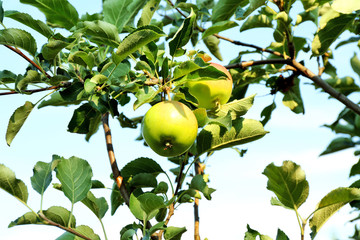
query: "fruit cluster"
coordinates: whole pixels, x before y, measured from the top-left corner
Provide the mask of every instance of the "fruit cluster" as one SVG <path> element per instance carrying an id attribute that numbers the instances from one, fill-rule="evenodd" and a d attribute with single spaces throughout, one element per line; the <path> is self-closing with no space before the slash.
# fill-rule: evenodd
<path id="1" fill-rule="evenodd" d="M 181 102 L 169 100 L 160 102 L 151 107 L 144 116 L 142 123 L 142 134 L 145 141 L 152 150 L 161 156 L 170 157 L 178 156 L 188 151 L 193 144 L 196 138 L 198 130 L 198 123 L 196 118 L 191 109 Z M 203 80 L 193 81 L 188 81 L 185 85 L 188 89 L 189 93 L 198 100 L 198 108 L 213 109 L 228 102 L 232 92 L 233 81 L 231 76 L 227 69 L 221 65 L 214 63 L 209 64 L 228 75 L 226 79 Z"/>

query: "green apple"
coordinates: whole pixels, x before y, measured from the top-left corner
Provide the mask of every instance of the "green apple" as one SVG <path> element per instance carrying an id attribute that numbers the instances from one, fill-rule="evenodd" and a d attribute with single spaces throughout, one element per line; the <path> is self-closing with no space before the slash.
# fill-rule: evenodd
<path id="1" fill-rule="evenodd" d="M 197 137 L 198 125 L 197 120 L 192 110 L 182 103 L 175 101 L 164 101 L 156 104 L 149 109 L 145 115 L 142 122 L 142 134 L 146 142 L 153 151 L 162 156 L 169 157 L 178 156 L 184 153 L 191 147 Z"/>
<path id="2" fill-rule="evenodd" d="M 232 92 L 233 82 L 232 78 L 228 70 L 223 66 L 219 64 L 215 63 L 209 63 L 213 66 L 219 70 L 223 71 L 227 75 L 228 79 L 211 80 L 189 81 L 184 85 L 189 88 L 189 93 L 195 97 L 198 101 L 198 107 L 201 108 L 212 109 L 220 105 L 227 103 L 230 97 Z"/>

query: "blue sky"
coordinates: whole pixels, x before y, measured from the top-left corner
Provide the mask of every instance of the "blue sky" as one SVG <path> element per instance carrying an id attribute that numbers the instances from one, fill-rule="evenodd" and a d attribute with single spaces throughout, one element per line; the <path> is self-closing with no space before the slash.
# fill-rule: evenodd
<path id="1" fill-rule="evenodd" d="M 270 198 L 275 195 L 266 189 L 267 178 L 261 174 L 266 166 L 273 162 L 278 166 L 285 160 L 292 160 L 303 167 L 310 185 L 310 197 L 299 210 L 304 218 L 309 215 L 323 196 L 336 187 L 347 186 L 354 180 L 348 178 L 350 167 L 359 160 L 349 150 L 326 156 L 318 157 L 335 135 L 321 125 L 332 122 L 343 108 L 342 104 L 313 88 L 306 79 L 302 79 L 302 95 L 304 99 L 306 115 L 295 115 L 281 103 L 282 96 L 276 96 L 277 108 L 265 129 L 271 132 L 256 142 L 238 147 L 249 149 L 243 159 L 232 149 L 223 150 L 215 153 L 207 162 L 206 172 L 210 178 L 209 186 L 216 189 L 211 202 L 204 199 L 200 201 L 200 232 L 202 238 L 217 239 L 242 239 L 247 225 L 274 238 L 279 227 L 292 239 L 299 239 L 299 231 L 294 212 L 270 205 Z M 111 186 L 110 171 L 102 128 L 86 143 L 84 136 L 66 132 L 74 107 L 66 107 L 35 109 L 9 148 L 6 144 L 5 139 L 6 126 L 13 111 L 27 100 L 35 102 L 45 94 L 40 93 L 29 96 L 14 95 L 1 97 L 0 132 L 0 162 L 15 171 L 17 177 L 25 181 L 30 191 L 29 204 L 35 211 L 39 208 L 40 196 L 31 189 L 30 179 L 33 167 L 37 161 L 51 161 L 52 154 L 57 154 L 65 157 L 76 156 L 87 160 L 93 168 L 94 177 Z M 63 233 L 59 228 L 45 226 L 20 226 L 7 229 L 9 223 L 29 210 L 5 192 L 0 190 L 0 231 L 1 239 L 8 240 L 27 238 L 32 239 L 54 239 Z M 110 120 L 115 151 L 120 168 L 133 159 L 144 156 L 153 158 L 165 169 L 176 167 L 164 158 L 157 155 L 137 141 L 131 141 L 139 135 L 139 129 L 121 129 L 117 120 Z M 353 233 L 353 226 L 347 222 L 357 215 L 350 215 L 350 207 L 343 207 L 321 230 L 316 239 L 323 240 L 337 236 L 342 239 Z M 109 211 L 103 220 L 109 239 L 118 239 L 121 227 L 135 220 L 127 208 L 123 207 L 112 217 Z M 264 47 L 270 43 L 271 31 L 266 29 L 251 30 L 241 33 L 237 29 L 221 33 L 225 36 Z M 352 75 L 359 84 L 359 77 L 352 72 L 349 60 L 355 50 L 359 54 L 359 49 L 353 44 L 333 52 L 339 76 Z M 247 95 L 258 93 L 253 107 L 245 117 L 260 120 L 260 111 L 272 102 L 273 97 L 262 85 L 251 87 Z M 188 230 L 183 239 L 191 239 L 193 235 L 193 205 L 181 205 L 170 222 L 174 226 L 186 226 Z M 0 70 L 10 70 L 20 74 L 28 63 L 4 47 L 0 47 Z M 101 227 L 89 211 L 78 202 L 74 207 L 78 224 L 90 225 L 103 239 Z M 53 205 L 60 205 L 70 209 L 70 202 L 58 191 L 49 188 L 45 194 L 44 210 Z M 101 0 L 80 1 L 70 0 L 81 14 L 97 12 L 101 6 Z M 34 8 L 12 0 L 4 0 L 3 5 L 6 10 L 17 10 L 29 13 L 36 18 L 43 19 Z M 225 64 L 244 48 L 222 42 L 220 46 Z M 126 112 L 128 116 L 137 116 L 145 113 L 149 106 L 143 106 L 134 112 L 130 106 L 119 110 Z M 311 25 L 305 24 L 294 31 L 296 36 L 306 32 L 312 33 L 316 31 Z M 97 197 L 104 196 L 109 200 L 110 190 L 98 190 L 93 192 Z M 307 66 L 316 73 L 318 67 L 313 61 L 304 56 Z M 5 26 L 23 28 L 13 21 L 5 18 Z M 39 48 L 46 40 L 34 32 Z"/>

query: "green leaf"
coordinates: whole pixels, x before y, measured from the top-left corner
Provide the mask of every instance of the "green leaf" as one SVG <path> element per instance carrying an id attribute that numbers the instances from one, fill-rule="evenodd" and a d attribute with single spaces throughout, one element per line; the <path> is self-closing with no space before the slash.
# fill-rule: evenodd
<path id="1" fill-rule="evenodd" d="M 151 187 L 155 187 L 157 186 L 157 182 L 156 178 L 153 174 L 149 173 L 141 173 L 134 175 L 129 183 L 129 186 L 135 188 Z"/>
<path id="2" fill-rule="evenodd" d="M 306 200 L 308 196 L 309 192 L 309 185 L 304 172 L 300 166 L 290 161 L 284 161 L 282 166 L 279 167 L 274 165 L 274 163 L 269 164 L 262 173 L 268 177 L 267 189 L 275 193 L 278 199 L 284 206 L 294 210 L 299 208 Z"/>
<path id="3" fill-rule="evenodd" d="M 306 11 L 310 11 L 316 9 L 319 5 L 319 1 L 317 0 L 301 0 L 303 6 Z"/>
<path id="4" fill-rule="evenodd" d="M 360 159 L 357 163 L 352 166 L 350 172 L 349 177 L 352 177 L 357 175 L 360 174 Z"/>
<path id="5" fill-rule="evenodd" d="M 13 221 L 8 225 L 8 229 L 9 228 L 20 225 L 35 224 L 43 224 L 43 223 L 39 217 L 33 212 L 28 212 L 26 213 L 20 217 Z"/>
<path id="6" fill-rule="evenodd" d="M 259 235 L 260 239 L 261 240 L 272 240 L 271 238 L 265 235 L 260 234 L 259 232 L 249 227 L 251 226 L 247 225 L 247 232 L 245 234 L 244 240 L 255 240 L 259 238 L 257 238 Z"/>
<path id="7" fill-rule="evenodd" d="M 142 11 L 142 13 L 138 22 L 137 26 L 139 27 L 147 25 L 149 25 L 154 14 L 159 7 L 160 0 L 151 0 L 147 2 Z"/>
<path id="8" fill-rule="evenodd" d="M 146 2 L 145 0 L 107 0 L 103 2 L 103 8 L 104 20 L 107 22 L 114 24 L 117 28 L 119 33 L 121 33 L 124 27 L 125 26 L 129 24 L 131 25 L 131 21 L 135 15 L 139 12 Z"/>
<path id="9" fill-rule="evenodd" d="M 100 219 L 102 219 L 105 215 L 108 209 L 108 205 L 106 200 L 104 197 L 98 198 L 95 197 L 91 191 L 88 191 L 86 198 L 84 198 L 81 202 L 85 205 Z"/>
<path id="10" fill-rule="evenodd" d="M 119 45 L 117 49 L 116 54 L 117 54 L 119 59 L 118 60 L 119 62 L 123 60 L 128 56 L 147 44 L 163 36 L 165 36 L 165 34 L 162 30 L 155 26 L 149 25 L 148 26 L 144 26 L 137 29 L 130 33 Z"/>
<path id="11" fill-rule="evenodd" d="M 237 8 L 245 2 L 249 1 L 247 0 L 221 0 L 223 1 L 218 1 L 213 8 L 213 12 L 211 18 L 212 22 L 215 23 L 217 22 L 229 20 L 234 14 Z"/>
<path id="12" fill-rule="evenodd" d="M 192 10 L 190 14 L 186 19 L 185 18 L 182 24 L 178 30 L 175 34 L 175 35 L 169 43 L 170 55 L 173 56 L 178 49 L 186 45 L 190 39 L 193 32 L 194 26 L 196 20 L 196 16 L 194 12 Z"/>
<path id="13" fill-rule="evenodd" d="M 164 239 L 167 240 L 180 240 L 183 233 L 184 233 L 188 230 L 184 227 L 181 228 L 177 227 L 170 226 L 166 228 L 164 235 Z"/>
<path id="14" fill-rule="evenodd" d="M 77 51 L 75 52 L 70 54 L 68 58 L 68 61 L 74 63 L 81 65 L 86 67 L 86 66 L 90 69 L 92 69 L 94 67 L 95 63 L 95 56 L 91 53 L 87 53 L 83 51 Z"/>
<path id="15" fill-rule="evenodd" d="M 240 29 L 240 32 L 251 29 L 256 28 L 267 27 L 272 28 L 273 26 L 271 17 L 270 19 L 266 14 L 262 14 L 258 15 L 255 15 L 251 16 L 248 18 L 246 20 L 242 25 Z"/>
<path id="16" fill-rule="evenodd" d="M 219 46 L 220 40 L 215 36 L 214 35 L 210 35 L 203 39 L 204 43 L 209 50 L 215 57 L 221 61 L 223 60 L 222 55 L 221 55 Z"/>
<path id="17" fill-rule="evenodd" d="M 348 76 L 341 78 L 340 78 L 336 76 L 332 78 L 330 78 L 325 80 L 329 85 L 341 93 L 345 95 L 348 95 L 353 92 L 358 91 L 360 90 L 359 86 L 355 84 L 355 82 L 353 78 Z"/>
<path id="18" fill-rule="evenodd" d="M 74 230 L 79 233 L 93 240 L 100 240 L 100 237 L 96 234 L 94 232 L 89 226 L 83 225 L 79 225 L 81 226 L 77 226 Z M 82 240 L 83 238 L 76 236 L 68 232 L 65 232 L 65 233 L 58 237 L 56 240 Z"/>
<path id="19" fill-rule="evenodd" d="M 33 56 L 35 56 L 37 49 L 36 41 L 35 40 L 33 36 L 29 33 L 25 31 L 20 29 L 9 28 L 7 29 L 0 30 L 0 44 L 7 45 L 23 49 L 28 52 Z"/>
<path id="20" fill-rule="evenodd" d="M 354 72 L 358 74 L 360 78 L 360 61 L 355 52 L 354 51 L 354 55 L 350 60 L 350 61 L 352 68 L 354 71 Z"/>
<path id="21" fill-rule="evenodd" d="M 255 94 L 252 95 L 238 100 L 234 100 L 225 104 L 220 106 L 220 109 L 215 112 L 210 110 L 209 114 L 210 116 L 223 117 L 224 117 L 230 112 L 232 120 L 234 120 L 246 114 L 247 112 L 253 105 Z"/>
<path id="22" fill-rule="evenodd" d="M 43 162 L 39 161 L 40 162 L 37 162 L 33 169 L 33 175 L 31 178 L 31 184 L 34 190 L 38 192 L 39 194 L 43 195 L 45 191 L 51 182 L 52 180 L 52 162 L 48 163 Z"/>
<path id="23" fill-rule="evenodd" d="M 186 75 L 201 68 L 201 67 L 192 61 L 183 61 L 185 62 L 181 62 L 174 70 L 173 76 L 175 80 Z"/>
<path id="24" fill-rule="evenodd" d="M 273 103 L 263 109 L 261 113 L 261 117 L 265 117 L 263 118 L 265 119 L 261 120 L 261 122 L 263 125 L 264 127 L 269 120 L 270 120 L 271 116 L 271 115 L 273 111 L 276 107 L 276 105 L 274 101 Z"/>
<path id="25" fill-rule="evenodd" d="M 61 35 L 61 34 L 58 33 L 56 34 L 50 38 L 48 43 L 44 45 L 41 51 L 41 52 L 43 56 L 46 60 L 53 60 L 61 50 L 67 47 L 76 40 L 74 39 L 76 38 L 66 38 Z"/>
<path id="26" fill-rule="evenodd" d="M 278 229 L 277 233 L 276 240 L 290 240 L 289 238 L 282 230 Z"/>
<path id="27" fill-rule="evenodd" d="M 69 30 L 74 26 L 75 26 L 79 19 L 78 13 L 74 7 L 66 0 L 59 1 L 47 0 L 20 0 L 21 3 L 28 4 L 33 6 L 37 8 L 44 13 L 46 17 L 47 23 L 55 27 L 65 28 Z"/>
<path id="28" fill-rule="evenodd" d="M 338 12 L 345 14 L 349 14 L 354 12 L 355 11 L 360 10 L 360 2 L 357 0 L 349 0 L 345 1 L 341 0 L 334 0 L 331 6 L 331 8 Z"/>
<path id="29" fill-rule="evenodd" d="M 26 101 L 24 105 L 16 109 L 12 115 L 9 120 L 8 126 L 6 134 L 6 141 L 9 146 L 25 122 L 35 105 L 32 103 L 28 101 Z"/>
<path id="30" fill-rule="evenodd" d="M 230 147 L 238 145 L 247 143 L 261 138 L 268 132 L 264 130 L 260 122 L 256 121 L 257 120 L 239 118 L 232 122 L 232 127 L 230 131 L 228 131 L 223 127 L 216 124 L 209 124 L 202 129 L 197 138 L 197 151 L 199 156 L 204 153 L 219 150 Z"/>
<path id="31" fill-rule="evenodd" d="M 20 92 L 23 90 L 25 90 L 27 88 L 28 84 L 33 83 L 37 83 L 41 82 L 41 78 L 40 74 L 36 71 L 32 70 L 28 70 L 26 75 L 25 77 L 21 79 L 16 81 L 15 84 L 15 89 Z"/>
<path id="32" fill-rule="evenodd" d="M 236 22 L 227 20 L 225 21 L 217 22 L 208 28 L 203 32 L 202 37 L 203 39 L 207 37 L 208 36 L 219 33 L 219 32 L 227 30 L 238 26 L 238 24 Z"/>
<path id="33" fill-rule="evenodd" d="M 190 188 L 195 189 L 203 193 L 206 199 L 211 200 L 211 192 L 212 194 L 215 190 L 216 189 L 209 188 L 205 181 L 204 180 L 204 176 L 202 175 L 197 175 L 191 180 L 190 187 Z"/>
<path id="34" fill-rule="evenodd" d="M 157 98 L 158 93 L 159 93 L 163 90 L 159 89 L 157 91 L 153 88 L 149 86 L 144 86 L 143 88 L 139 89 L 135 95 L 136 99 L 137 98 L 135 102 L 134 101 L 133 109 L 135 110 L 145 103 L 149 103 L 153 101 L 156 96 Z"/>
<path id="35" fill-rule="evenodd" d="M 152 193 L 144 193 L 137 197 L 138 202 L 139 201 L 141 209 L 143 210 L 145 214 L 145 218 L 140 218 L 140 219 L 148 221 L 154 217 L 160 211 L 158 210 L 165 207 L 164 200 L 161 196 L 157 196 L 156 194 Z"/>
<path id="36" fill-rule="evenodd" d="M 120 40 L 120 38 L 116 26 L 110 23 L 99 20 L 95 20 L 97 21 L 88 21 L 80 22 L 77 27 L 80 31 L 84 31 L 86 35 L 90 35 L 90 41 L 91 41 L 100 45 L 106 44 L 111 46 L 115 48 L 119 46 Z"/>
<path id="37" fill-rule="evenodd" d="M 1 0 L 0 3 L 0 23 L 4 22 L 3 21 L 4 15 L 4 10 L 2 4 L 3 4 Z"/>
<path id="38" fill-rule="evenodd" d="M 125 201 L 124 201 L 123 197 L 122 197 L 118 187 L 116 183 L 114 183 L 112 188 L 111 197 L 110 195 L 111 209 L 111 215 L 114 215 L 117 209 L 120 205 L 124 204 Z"/>
<path id="39" fill-rule="evenodd" d="M 360 189 L 356 188 L 347 188 L 341 187 L 334 190 L 329 193 L 323 198 L 321 200 L 317 206 L 313 216 L 310 220 L 309 223 L 311 230 L 311 238 L 314 239 L 320 229 L 327 220 L 336 212 L 345 205 L 350 202 L 356 200 L 360 200 Z"/>
<path id="40" fill-rule="evenodd" d="M 16 178 L 14 172 L 3 164 L 0 164 L 0 188 L 4 190 L 16 198 L 20 201 L 24 203 L 26 203 L 28 199 L 28 190 L 25 184 L 22 180 Z"/>
<path id="41" fill-rule="evenodd" d="M 324 54 L 335 40 L 337 40 L 341 33 L 343 33 L 351 23 L 352 23 L 356 16 L 355 14 L 341 14 L 337 17 L 333 18 L 329 21 L 328 20 L 327 24 L 316 33 L 312 43 L 312 51 L 313 55 L 318 56 Z"/>
<path id="42" fill-rule="evenodd" d="M 78 104 L 83 100 L 79 100 L 72 102 L 74 101 L 67 101 L 63 98 L 59 92 L 56 92 L 51 95 L 50 99 L 46 100 L 43 100 L 38 106 L 39 109 L 48 106 L 67 106 L 73 104 Z"/>
<path id="43" fill-rule="evenodd" d="M 164 172 L 160 165 L 153 160 L 149 158 L 138 158 L 126 164 L 121 170 L 121 174 L 125 181 L 131 177 L 137 175 L 135 174 L 144 173 L 149 173 L 156 177 L 159 174 Z"/>
<path id="44" fill-rule="evenodd" d="M 15 11 L 5 11 L 5 17 L 7 17 L 17 21 L 33 29 L 41 34 L 46 37 L 49 38 L 54 34 L 50 27 L 43 22 L 39 20 L 35 20 L 32 16 L 26 13 Z"/>
<path id="45" fill-rule="evenodd" d="M 88 134 L 89 133 L 91 129 L 91 125 L 93 121 L 96 121 L 97 117 L 100 113 L 97 112 L 89 103 L 85 103 L 75 110 L 71 119 L 68 125 L 68 131 L 74 133 L 84 134 Z"/>
<path id="46" fill-rule="evenodd" d="M 299 84 L 299 80 L 300 79 L 296 78 L 294 80 L 294 86 L 292 86 L 289 90 L 284 93 L 283 102 L 284 105 L 288 107 L 295 113 L 305 113 L 304 107 L 300 92 Z"/>
<path id="47" fill-rule="evenodd" d="M 70 219 L 70 215 L 71 217 L 71 222 L 70 227 L 74 228 L 76 225 L 76 220 L 74 216 L 66 209 L 62 207 L 58 206 L 53 206 L 48 209 L 43 211 L 43 214 L 49 219 L 61 225 L 61 226 L 68 227 Z"/>
<path id="48" fill-rule="evenodd" d="M 72 157 L 68 159 L 62 159 L 58 164 L 56 168 L 56 176 L 60 181 L 62 185 L 62 190 L 66 196 L 73 204 L 84 199 L 87 195 L 87 194 L 91 187 L 92 169 L 87 161 L 76 157 Z"/>
<path id="49" fill-rule="evenodd" d="M 343 137 L 338 137 L 331 141 L 331 142 L 326 149 L 326 150 L 321 153 L 320 156 L 335 152 L 349 148 L 354 147 L 355 145 L 351 138 Z"/>
<path id="50" fill-rule="evenodd" d="M 246 10 L 241 17 L 237 17 L 236 19 L 239 20 L 245 19 L 247 17 L 258 8 L 264 5 L 265 5 L 266 1 L 267 0 L 250 0 L 250 5 Z M 288 2 L 290 1 L 286 1 L 285 4 Z"/>

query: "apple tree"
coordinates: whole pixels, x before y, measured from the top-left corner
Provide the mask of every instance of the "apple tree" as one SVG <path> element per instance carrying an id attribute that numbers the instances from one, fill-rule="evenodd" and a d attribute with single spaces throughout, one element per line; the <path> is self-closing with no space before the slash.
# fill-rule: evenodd
<path id="1" fill-rule="evenodd" d="M 77 106 L 68 125 L 68 132 L 84 135 L 86 142 L 101 128 L 104 133 L 108 156 L 109 170 L 114 182 L 113 186 L 106 186 L 99 180 L 94 179 L 89 161 L 75 156 L 68 158 L 54 154 L 47 162 L 39 161 L 34 165 L 31 188 L 42 197 L 55 177 L 61 183 L 52 185 L 71 202 L 71 210 L 57 205 L 44 210 L 41 203 L 37 210 L 28 205 L 29 189 L 4 162 L 0 164 L 0 188 L 12 195 L 30 210 L 11 222 L 9 227 L 27 224 L 43 224 L 63 229 L 64 233 L 57 239 L 101 239 L 90 226 L 78 225 L 73 211 L 75 203 L 82 202 L 101 222 L 111 206 L 111 216 L 121 207 L 128 207 L 137 220 L 121 227 L 119 239 L 180 239 L 187 228 L 170 224 L 174 209 L 183 204 L 194 204 L 194 240 L 200 240 L 199 204 L 202 197 L 210 201 L 214 191 L 205 172 L 204 159 L 211 157 L 213 152 L 255 141 L 269 134 L 264 127 L 271 119 L 272 112 L 276 110 L 275 100 L 263 109 L 258 120 L 243 117 L 252 106 L 256 97 L 247 93 L 249 88 L 261 84 L 268 88 L 269 94 L 282 97 L 283 104 L 296 114 L 305 114 L 305 108 L 301 95 L 302 79 L 311 80 L 315 89 L 319 89 L 344 104 L 344 110 L 329 128 L 340 134 L 348 134 L 333 140 L 324 154 L 359 145 L 355 138 L 360 136 L 360 106 L 348 96 L 360 90 L 353 77 L 338 76 L 331 52 L 349 43 L 360 48 L 360 3 L 356 0 L 303 0 L 299 1 L 269 0 L 102 0 L 102 12 L 92 12 L 80 16 L 76 8 L 67 0 L 19 0 L 23 4 L 38 8 L 46 22 L 18 9 L 6 9 L 0 0 L 0 44 L 8 49 L 8 54 L 16 54 L 28 62 L 28 67 L 18 74 L 6 69 L 0 69 L 0 96 L 4 99 L 10 95 L 39 95 L 37 102 L 26 101 L 13 112 L 6 127 L 6 144 L 10 147 L 33 109 L 68 106 Z M 309 184 L 301 167 L 292 161 L 284 161 L 280 167 L 272 163 L 265 167 L 263 174 L 268 178 L 267 188 L 275 194 L 270 203 L 295 211 L 301 234 L 299 238 L 304 239 L 304 230 L 309 224 L 312 240 L 323 225 L 335 212 L 348 203 L 359 211 L 360 183 L 337 188 L 325 195 L 311 214 L 305 218 L 301 216 L 299 209 L 309 196 Z M 119 169 L 117 159 L 122 159 L 114 151 L 109 118 L 117 119 L 122 128 L 130 128 L 139 132 L 139 141 L 178 166 L 173 170 L 163 169 L 160 163 L 146 156 L 135 159 Z M 272 30 L 267 46 L 259 46 L 226 36 L 227 30 L 244 32 L 257 28 L 267 28 Z M 131 105 L 135 111 L 145 104 L 152 106 L 145 116 L 132 118 L 118 109 Z M 231 43 L 238 56 L 220 65 L 212 61 L 223 61 L 221 42 Z M 98 198 L 93 194 L 96 188 L 112 188 L 109 204 L 104 197 Z M 246 239 L 272 239 L 247 226 Z M 32 32 L 6 26 L 9 18 L 30 28 Z M 355 52 L 350 62 L 353 69 L 360 77 L 360 61 Z M 316 59 L 319 67 L 316 74 L 304 64 L 308 59 Z M 296 31 L 302 24 L 310 24 L 318 30 L 314 33 Z M 46 41 L 39 48 L 33 32 L 41 35 Z M 351 169 L 350 176 L 360 174 L 358 163 Z M 275 239 L 289 239 L 280 228 Z M 350 33 L 350 38 L 340 42 L 336 40 L 344 33 Z M 169 181 L 159 181 L 159 175 L 166 175 Z M 176 174 L 175 182 L 171 182 L 170 174 Z M 103 236 L 107 240 L 105 226 Z"/>

